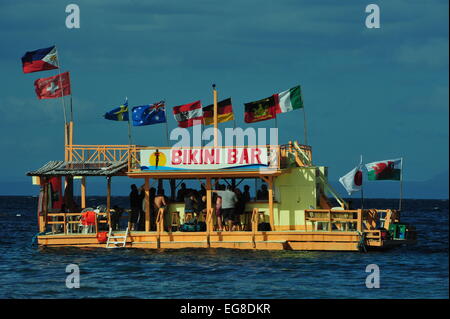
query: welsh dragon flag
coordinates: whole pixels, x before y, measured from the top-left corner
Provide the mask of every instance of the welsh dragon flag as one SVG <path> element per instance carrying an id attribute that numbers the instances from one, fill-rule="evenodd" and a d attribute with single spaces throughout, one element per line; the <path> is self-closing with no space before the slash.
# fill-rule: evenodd
<path id="1" fill-rule="evenodd" d="M 365 165 L 368 171 L 368 180 L 400 180 L 401 178 L 402 163 L 402 159 L 397 159 L 387 160 L 369 163 Z"/>

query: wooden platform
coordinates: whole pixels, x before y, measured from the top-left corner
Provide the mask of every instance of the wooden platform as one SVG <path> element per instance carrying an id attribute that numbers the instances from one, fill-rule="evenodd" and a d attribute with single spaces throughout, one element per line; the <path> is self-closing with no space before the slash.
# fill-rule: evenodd
<path id="1" fill-rule="evenodd" d="M 273 250 L 302 250 L 307 251 L 311 250 L 326 251 L 359 251 L 358 245 L 361 236 L 356 232 L 318 232 L 286 231 L 250 232 L 246 231 L 218 232 L 214 231 L 209 234 L 205 232 L 176 232 L 172 233 L 166 232 L 152 232 L 134 231 L 128 236 L 126 248 L 163 249 L 196 248 L 219 248 L 242 249 Z M 99 243 L 95 234 L 46 234 L 37 237 L 39 245 L 50 247 L 65 247 L 63 246 L 105 248 L 105 243 Z M 382 241 L 366 239 L 366 248 L 386 248 L 400 245 L 408 242 L 401 240 Z M 115 232 L 118 236 L 124 232 Z"/>

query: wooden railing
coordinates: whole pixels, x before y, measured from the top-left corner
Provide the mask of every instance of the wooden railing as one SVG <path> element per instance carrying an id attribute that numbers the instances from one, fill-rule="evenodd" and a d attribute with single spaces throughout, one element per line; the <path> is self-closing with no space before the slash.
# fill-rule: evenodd
<path id="1" fill-rule="evenodd" d="M 322 230 L 331 231 L 348 231 L 350 230 L 362 232 L 366 232 L 380 235 L 380 232 L 376 228 L 378 223 L 379 225 L 388 230 L 390 223 L 398 222 L 399 218 L 398 211 L 392 210 L 366 209 L 348 210 L 311 209 L 309 210 L 305 210 L 305 227 L 308 232 L 308 222 L 312 223 L 313 228 L 312 231 L 318 230 L 318 223 L 322 224 Z M 384 213 L 385 218 L 381 218 L 381 213 Z M 332 228 L 334 224 L 336 228 Z M 325 225 L 327 229 L 323 229 Z"/>
<path id="2" fill-rule="evenodd" d="M 66 148 L 68 152 L 69 161 L 75 161 L 98 162 L 111 162 L 124 161 L 128 160 L 130 147 L 129 145 L 67 145 Z"/>
<path id="3" fill-rule="evenodd" d="M 287 165 L 288 157 L 292 156 L 296 164 L 301 167 L 306 166 L 311 166 L 312 160 L 312 150 L 311 146 L 305 145 L 300 145 L 294 141 L 294 143 L 290 141 L 288 144 L 284 144 L 280 145 L 280 156 L 282 163 L 283 167 Z M 295 148 L 298 147 L 298 149 Z"/>
<path id="4" fill-rule="evenodd" d="M 64 234 L 68 234 L 68 226 L 71 225 L 78 225 L 83 226 L 85 225 L 81 225 L 81 217 L 82 213 L 47 213 L 47 217 L 63 217 L 63 220 L 59 220 L 53 221 L 54 220 L 46 221 L 47 226 L 48 225 L 63 225 L 63 230 Z M 109 217 L 107 212 L 103 213 L 96 213 L 95 224 L 95 233 L 99 232 L 98 231 L 98 223 L 108 223 Z M 98 220 L 98 216 L 103 216 L 107 218 L 107 220 Z M 73 217 L 76 216 L 76 220 L 73 220 L 69 217 Z"/>

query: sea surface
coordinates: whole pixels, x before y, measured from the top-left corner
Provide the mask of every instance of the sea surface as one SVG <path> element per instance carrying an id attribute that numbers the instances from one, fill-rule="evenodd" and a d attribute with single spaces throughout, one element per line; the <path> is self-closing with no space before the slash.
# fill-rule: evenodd
<path id="1" fill-rule="evenodd" d="M 411 246 L 405 246 L 382 252 L 324 252 L 231 250 L 227 249 L 192 249 L 170 250 L 113 249 L 39 248 L 31 243 L 37 231 L 36 214 L 37 197 L 0 197 L 0 298 L 226 298 L 384 298 L 449 298 L 449 265 L 448 200 L 405 200 L 402 221 L 416 226 L 418 233 L 418 244 Z M 74 263 L 80 268 L 80 288 L 66 288 L 66 266 Z M 377 264 L 380 270 L 380 288 L 367 289 L 365 282 L 368 275 L 365 268 L 370 264 Z M 399 203 L 394 200 L 366 200 L 365 207 L 396 208 Z M 92 207 L 104 199 L 91 197 L 88 202 Z M 113 203 L 126 205 L 126 198 L 113 198 Z M 354 200 L 354 206 L 358 207 L 358 202 Z"/>

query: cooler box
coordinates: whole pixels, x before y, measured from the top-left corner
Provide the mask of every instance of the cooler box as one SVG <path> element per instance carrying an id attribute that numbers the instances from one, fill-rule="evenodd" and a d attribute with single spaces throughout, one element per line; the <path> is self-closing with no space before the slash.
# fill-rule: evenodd
<path id="1" fill-rule="evenodd" d="M 390 224 L 389 227 L 389 233 L 391 234 L 391 238 L 399 238 L 397 237 L 398 235 L 398 224 Z"/>
<path id="2" fill-rule="evenodd" d="M 401 239 L 405 239 L 406 237 L 406 230 L 407 226 L 404 224 L 399 224 L 398 227 L 398 238 Z"/>

